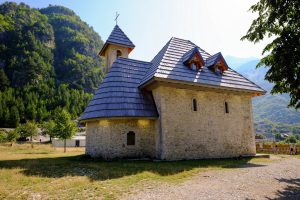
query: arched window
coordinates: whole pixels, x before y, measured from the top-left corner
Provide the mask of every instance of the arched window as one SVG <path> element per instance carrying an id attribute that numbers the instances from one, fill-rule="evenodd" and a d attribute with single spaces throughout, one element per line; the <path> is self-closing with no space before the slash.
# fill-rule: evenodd
<path id="1" fill-rule="evenodd" d="M 122 56 L 122 52 L 119 50 L 117 50 L 117 58 L 121 56 Z"/>
<path id="2" fill-rule="evenodd" d="M 127 134 L 127 145 L 135 145 L 135 133 L 133 131 L 129 131 Z"/>
<path id="3" fill-rule="evenodd" d="M 197 100 L 195 99 L 192 100 L 193 111 L 197 111 Z"/>
<path id="4" fill-rule="evenodd" d="M 229 103 L 225 102 L 225 113 L 229 113 L 229 109 L 228 104 Z"/>

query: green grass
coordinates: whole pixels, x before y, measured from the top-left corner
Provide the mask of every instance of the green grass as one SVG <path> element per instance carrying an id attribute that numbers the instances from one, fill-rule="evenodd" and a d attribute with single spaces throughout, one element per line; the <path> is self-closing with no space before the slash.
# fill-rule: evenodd
<path id="1" fill-rule="evenodd" d="M 221 159 L 162 162 L 121 160 L 117 161 L 107 161 L 88 159 L 83 154 L 83 150 L 74 150 L 64 153 L 60 150 L 56 150 L 48 145 L 35 145 L 33 149 L 28 144 L 18 145 L 11 146 L 0 146 L 0 199 L 86 199 L 115 199 L 125 193 L 130 193 L 148 187 L 154 186 L 161 183 L 176 184 L 188 179 L 201 172 L 209 170 L 214 170 L 227 169 L 241 167 L 255 167 L 262 166 L 266 159 Z"/>

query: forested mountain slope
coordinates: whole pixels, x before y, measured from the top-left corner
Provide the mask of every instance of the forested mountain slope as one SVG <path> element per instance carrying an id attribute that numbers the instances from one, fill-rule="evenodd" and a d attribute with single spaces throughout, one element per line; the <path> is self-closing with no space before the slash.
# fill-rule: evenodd
<path id="1" fill-rule="evenodd" d="M 40 10 L 32 8 L 23 3 L 19 4 L 8 2 L 0 5 L 0 118 L 0 127 L 15 127 L 18 123 L 28 120 L 42 121 L 49 119 L 56 108 L 65 108 L 70 112 L 73 118 L 77 117 L 81 114 L 92 94 L 101 81 L 102 78 L 101 69 L 102 64 L 100 59 L 97 55 L 103 44 L 103 42 L 98 34 L 89 25 L 84 22 L 70 9 L 60 6 L 50 6 Z"/>
<path id="2" fill-rule="evenodd" d="M 239 66 L 234 65 L 234 63 L 241 63 L 246 60 L 233 57 L 230 57 L 227 62 L 228 62 L 229 66 L 233 67 L 237 71 L 243 75 L 259 85 L 263 88 L 268 91 L 267 94 L 253 99 L 253 106 L 254 118 L 256 122 L 267 120 L 277 123 L 300 124 L 300 111 L 296 111 L 295 109 L 287 107 L 289 103 L 289 98 L 288 94 L 282 94 L 271 95 L 270 92 L 273 86 L 273 85 L 264 79 L 265 75 L 268 69 L 263 67 L 256 68 L 256 66 L 259 61 L 258 59 L 254 59 L 250 61 L 248 60 Z"/>

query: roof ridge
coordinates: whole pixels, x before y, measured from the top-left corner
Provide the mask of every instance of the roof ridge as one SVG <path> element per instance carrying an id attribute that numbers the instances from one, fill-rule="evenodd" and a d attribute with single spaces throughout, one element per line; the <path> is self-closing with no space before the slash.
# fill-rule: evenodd
<path id="1" fill-rule="evenodd" d="M 197 47 L 202 51 L 210 56 L 212 55 L 206 51 L 205 50 L 201 48 L 197 45 L 191 41 L 189 40 L 176 37 L 173 36 L 171 39 L 175 39 L 183 41 L 188 42 L 193 45 Z"/>
<path id="2" fill-rule="evenodd" d="M 162 61 L 162 60 L 170 45 L 170 43 L 172 39 L 172 37 L 163 47 L 155 56 L 151 61 L 152 65 L 148 70 L 145 75 L 145 77 L 141 80 L 140 85 L 144 84 L 145 83 L 151 79 L 154 75 L 155 74 L 158 67 Z M 157 60 L 160 62 L 155 62 Z"/>
<path id="3" fill-rule="evenodd" d="M 212 55 L 206 51 L 205 50 L 201 48 L 197 45 L 191 41 L 189 40 L 188 40 L 190 43 L 196 46 L 202 51 L 210 56 Z"/>

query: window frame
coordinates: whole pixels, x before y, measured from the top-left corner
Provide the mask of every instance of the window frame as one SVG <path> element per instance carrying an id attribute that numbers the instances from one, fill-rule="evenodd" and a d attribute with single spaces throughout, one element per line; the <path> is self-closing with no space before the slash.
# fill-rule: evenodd
<path id="1" fill-rule="evenodd" d="M 135 146 L 136 142 L 136 133 L 133 131 L 129 131 L 128 133 L 127 131 L 126 138 L 126 142 L 127 146 Z"/>
<path id="2" fill-rule="evenodd" d="M 197 112 L 198 110 L 198 103 L 196 98 L 192 98 L 192 110 L 193 112 Z"/>
<path id="3" fill-rule="evenodd" d="M 225 114 L 229 114 L 229 106 L 227 101 L 225 101 L 224 104 L 225 110 Z"/>

